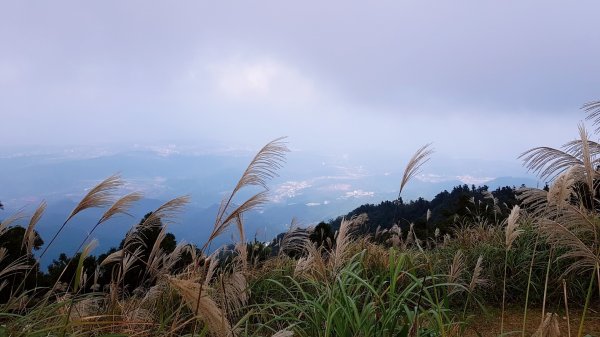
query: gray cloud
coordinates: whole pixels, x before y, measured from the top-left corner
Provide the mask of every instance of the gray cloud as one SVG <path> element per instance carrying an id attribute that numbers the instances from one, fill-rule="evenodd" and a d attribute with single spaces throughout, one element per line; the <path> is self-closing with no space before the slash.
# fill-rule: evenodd
<path id="1" fill-rule="evenodd" d="M 294 145 L 305 149 L 370 153 L 373 148 L 409 152 L 424 142 L 434 141 L 438 150 L 448 154 L 512 158 L 527 148 L 539 144 L 558 145 L 575 135 L 575 123 L 584 117 L 576 108 L 586 101 L 597 98 L 600 81 L 600 33 L 595 16 L 600 7 L 595 1 L 566 2 L 561 1 L 489 1 L 383 1 L 369 4 L 350 1 L 308 2 L 182 2 L 108 1 L 93 3 L 76 1 L 30 2 L 5 2 L 0 5 L 0 111 L 6 143 L 13 144 L 64 144 L 120 142 L 215 141 L 254 146 L 281 135 L 289 135 Z"/>

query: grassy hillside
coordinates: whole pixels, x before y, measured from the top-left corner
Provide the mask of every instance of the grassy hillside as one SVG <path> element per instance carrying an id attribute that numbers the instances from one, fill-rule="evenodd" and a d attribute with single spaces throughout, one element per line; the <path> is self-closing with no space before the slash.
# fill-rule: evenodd
<path id="1" fill-rule="evenodd" d="M 168 226 L 190 200 L 187 196 L 175 198 L 156 208 L 126 234 L 117 250 L 92 258 L 94 229 L 127 210 L 142 197 L 134 192 L 116 199 L 114 194 L 124 182 L 114 175 L 90 190 L 47 243 L 37 257 L 43 256 L 61 233 L 70 230 L 71 219 L 92 208 L 104 210 L 89 234 L 81 239 L 79 248 L 55 261 L 51 269 L 52 278 L 42 275 L 34 251 L 43 245 L 35 227 L 47 208 L 42 202 L 33 215 L 25 219 L 20 214 L 5 219 L 0 226 L 0 237 L 4 242 L 0 250 L 0 335 L 19 336 L 424 336 L 506 335 L 565 336 L 598 335 L 600 325 L 597 310 L 600 298 L 600 229 L 598 196 L 600 145 L 590 140 L 587 131 L 581 125 L 578 140 L 566 144 L 563 149 L 535 148 L 522 155 L 525 165 L 553 183 L 546 189 L 521 188 L 512 199 L 504 189 L 491 192 L 465 187 L 442 193 L 432 201 L 419 200 L 405 204 L 401 199 L 377 206 L 367 205 L 336 221 L 310 230 L 293 227 L 272 244 L 247 240 L 243 214 L 267 202 L 267 185 L 283 162 L 287 147 L 281 138 L 269 143 L 256 155 L 230 194 L 223 199 L 207 241 L 200 246 L 179 242 L 168 234 Z M 407 165 L 400 192 L 432 154 L 428 146 L 419 150 Z M 236 246 L 216 249 L 213 241 L 233 229 L 238 237 Z M 28 226 L 13 226 L 24 219 Z M 591 115 L 600 113 L 598 102 Z M 253 191 L 247 198 L 239 191 Z"/>

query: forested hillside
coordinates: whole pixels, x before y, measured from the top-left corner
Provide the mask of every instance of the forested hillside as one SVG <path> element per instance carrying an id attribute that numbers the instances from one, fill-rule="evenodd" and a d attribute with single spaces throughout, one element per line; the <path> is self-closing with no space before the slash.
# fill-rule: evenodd
<path id="1" fill-rule="evenodd" d="M 449 192 L 445 190 L 436 195 L 431 201 L 422 198 L 405 202 L 401 198 L 394 201 L 384 201 L 377 205 L 371 204 L 362 205 L 345 215 L 328 222 L 334 229 L 338 229 L 343 218 L 349 218 L 365 213 L 369 218 L 360 229 L 363 234 L 374 234 L 378 229 L 389 229 L 395 224 L 404 229 L 408 229 L 410 224 L 414 224 L 415 231 L 422 237 L 430 237 L 437 228 L 443 233 L 450 232 L 453 226 L 458 226 L 475 221 L 479 223 L 493 223 L 506 219 L 514 206 L 518 204 L 516 193 L 517 188 L 508 186 L 499 188 L 493 191 L 489 191 L 487 186 L 461 185 L 455 187 Z"/>

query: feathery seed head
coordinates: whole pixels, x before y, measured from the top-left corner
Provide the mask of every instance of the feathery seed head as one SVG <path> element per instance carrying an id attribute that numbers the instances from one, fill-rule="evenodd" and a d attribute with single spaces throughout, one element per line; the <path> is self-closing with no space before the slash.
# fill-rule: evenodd
<path id="1" fill-rule="evenodd" d="M 505 231 L 505 241 L 506 249 L 510 249 L 514 241 L 522 232 L 522 230 L 518 229 L 518 221 L 520 213 L 520 207 L 517 205 L 515 205 L 512 210 L 507 220 L 507 225 Z"/>
<path id="2" fill-rule="evenodd" d="M 112 199 L 112 194 L 124 183 L 119 175 L 112 175 L 100 183 L 90 190 L 68 216 L 67 221 L 80 212 L 89 208 L 95 208 L 108 206 Z"/>

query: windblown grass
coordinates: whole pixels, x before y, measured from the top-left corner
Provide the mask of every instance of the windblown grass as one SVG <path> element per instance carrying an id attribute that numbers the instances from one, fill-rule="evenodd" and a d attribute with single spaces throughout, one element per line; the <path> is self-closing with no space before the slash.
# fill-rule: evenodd
<path id="1" fill-rule="evenodd" d="M 124 183 L 119 176 L 111 176 L 89 191 L 50 240 L 51 245 L 73 217 L 89 208 L 107 208 L 75 253 L 70 256 L 75 263 L 74 277 L 64 284 L 61 276 L 54 286 L 29 289 L 25 286 L 28 274 L 37 272 L 38 262 L 32 259 L 36 225 L 47 207 L 42 202 L 31 216 L 20 243 L 24 256 L 8 261 L 7 248 L 0 247 L 0 289 L 8 287 L 11 280 L 22 279 L 21 286 L 12 286 L 10 300 L 0 304 L 0 335 L 19 336 L 311 336 L 460 336 L 479 331 L 478 322 L 490 306 L 503 307 L 498 318 L 501 333 L 519 333 L 523 336 L 530 320 L 539 320 L 537 336 L 559 336 L 556 311 L 582 310 L 577 336 L 583 336 L 588 308 L 596 301 L 600 259 L 600 232 L 597 195 L 599 145 L 591 141 L 584 127 L 579 127 L 579 140 L 566 144 L 562 150 L 540 147 L 522 154 L 526 166 L 543 177 L 555 178 L 548 191 L 533 189 L 521 190 L 521 206 L 515 206 L 507 219 L 490 221 L 480 215 L 475 200 L 463 219 L 457 220 L 452 232 L 420 238 L 414 224 L 403 228 L 398 224 L 361 237 L 356 229 L 368 220 L 363 214 L 343 220 L 333 238 L 322 244 L 310 240 L 310 230 L 294 225 L 281 238 L 272 254 L 267 243 L 246 243 L 243 215 L 268 202 L 268 182 L 283 164 L 287 147 L 282 138 L 270 142 L 257 153 L 231 191 L 222 201 L 208 240 L 199 248 L 191 244 L 181 243 L 169 252 L 162 248 L 168 228 L 189 202 L 188 196 L 172 199 L 155 210 L 127 233 L 122 248 L 107 255 L 90 270 L 85 266 L 95 243 L 89 239 L 97 227 L 113 217 L 128 214 L 130 207 L 142 197 L 138 192 L 116 198 L 115 194 Z M 427 144 L 418 150 L 409 162 L 402 178 L 399 194 L 433 153 Z M 237 229 L 238 240 L 234 248 L 215 249 L 209 256 L 211 242 L 231 228 Z M 508 331 L 505 307 L 525 307 L 521 331 Z M 18 214 L 0 223 L 0 237 L 24 217 Z M 486 211 L 499 213 L 500 206 L 493 195 L 486 195 L 492 205 Z M 240 191 L 251 187 L 258 189 L 249 198 L 240 200 Z M 526 311 L 529 306 L 542 306 L 542 315 L 535 315 Z M 156 229 L 154 242 L 147 242 L 147 229 Z M 134 277 L 136 288 L 129 288 L 128 279 Z M 431 212 L 422 215 L 429 224 Z M 100 285 L 103 272 L 107 281 Z"/>

